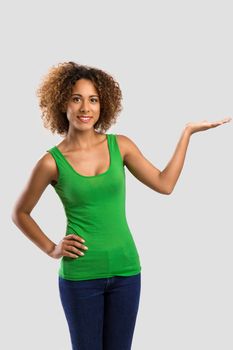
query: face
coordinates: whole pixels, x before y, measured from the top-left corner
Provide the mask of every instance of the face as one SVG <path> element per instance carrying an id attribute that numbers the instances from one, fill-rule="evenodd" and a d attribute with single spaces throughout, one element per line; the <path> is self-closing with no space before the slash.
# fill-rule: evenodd
<path id="1" fill-rule="evenodd" d="M 99 118 L 100 114 L 100 103 L 98 94 L 96 89 L 94 85 L 90 80 L 81 78 L 77 81 L 73 87 L 71 96 L 68 102 L 67 107 L 67 118 L 69 121 L 69 127 L 77 129 L 87 129 L 92 128 Z"/>

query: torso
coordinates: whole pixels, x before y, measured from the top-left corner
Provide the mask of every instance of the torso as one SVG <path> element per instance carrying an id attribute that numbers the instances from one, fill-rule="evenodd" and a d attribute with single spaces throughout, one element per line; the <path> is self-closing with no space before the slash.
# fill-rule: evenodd
<path id="1" fill-rule="evenodd" d="M 77 152 L 66 152 L 64 148 L 64 140 L 56 146 L 61 152 L 74 169 L 80 174 L 86 176 L 95 176 L 102 173 L 106 172 L 109 167 L 110 161 L 109 157 L 109 153 L 106 135 L 102 133 L 99 137 L 99 142 L 91 149 L 87 151 L 85 150 L 80 150 Z M 56 164 L 54 160 L 50 154 L 46 155 L 51 158 L 52 175 L 51 184 L 56 184 L 58 177 L 58 173 Z M 116 135 L 117 140 L 120 152 L 123 160 L 125 152 L 123 141 L 120 135 Z"/>

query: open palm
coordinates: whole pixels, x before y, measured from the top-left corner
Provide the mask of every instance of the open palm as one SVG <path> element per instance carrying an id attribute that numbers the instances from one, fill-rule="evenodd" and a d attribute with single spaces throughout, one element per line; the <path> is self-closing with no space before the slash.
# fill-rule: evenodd
<path id="1" fill-rule="evenodd" d="M 227 117 L 223 119 L 218 121 L 209 122 L 206 120 L 205 120 L 201 122 L 190 122 L 186 124 L 186 127 L 190 132 L 192 134 L 196 132 L 207 130 L 211 128 L 214 128 L 221 125 L 231 121 L 233 119 L 229 117 Z"/>

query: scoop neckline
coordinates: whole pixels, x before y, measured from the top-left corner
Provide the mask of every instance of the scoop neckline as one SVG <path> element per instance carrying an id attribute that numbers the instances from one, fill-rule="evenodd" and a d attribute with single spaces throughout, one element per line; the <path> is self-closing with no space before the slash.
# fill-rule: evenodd
<path id="1" fill-rule="evenodd" d="M 109 172 L 111 167 L 112 161 L 111 149 L 109 141 L 109 134 L 104 134 L 106 135 L 108 148 L 109 156 L 110 163 L 108 169 L 104 172 L 96 175 L 92 175 L 88 176 L 89 175 L 83 175 L 76 171 L 74 168 L 63 154 L 56 145 L 54 147 L 62 157 L 66 163 L 75 174 L 81 177 L 86 178 L 96 178 L 104 175 L 108 173 Z"/>

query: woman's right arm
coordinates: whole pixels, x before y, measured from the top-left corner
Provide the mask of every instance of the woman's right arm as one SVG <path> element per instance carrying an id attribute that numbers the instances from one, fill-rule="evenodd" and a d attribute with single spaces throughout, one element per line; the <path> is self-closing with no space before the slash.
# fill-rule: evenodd
<path id="1" fill-rule="evenodd" d="M 83 246 L 81 237 L 72 234 L 63 238 L 58 245 L 51 241 L 34 220 L 31 216 L 31 212 L 37 203 L 42 194 L 46 188 L 56 176 L 57 171 L 55 162 L 49 153 L 43 156 L 36 164 L 32 171 L 31 175 L 22 193 L 15 204 L 12 213 L 12 219 L 16 226 L 35 244 L 50 257 L 59 258 L 62 256 L 67 256 L 77 258 L 77 254 L 82 255 L 78 248 L 86 249 Z"/>

